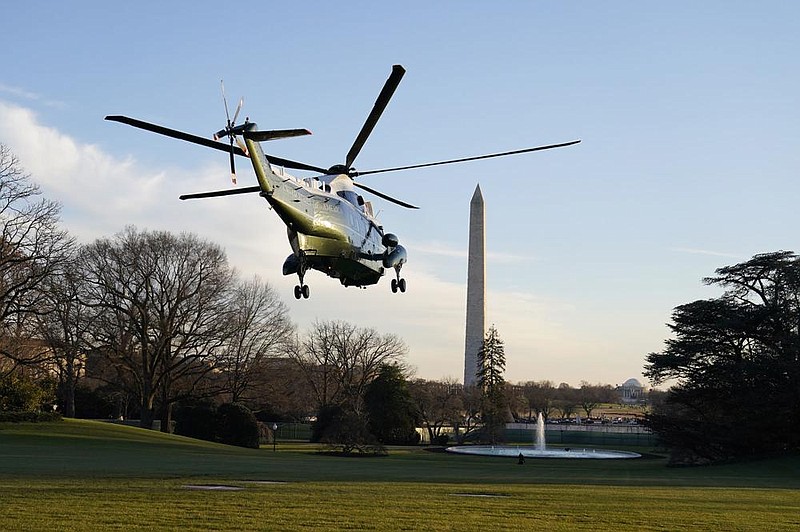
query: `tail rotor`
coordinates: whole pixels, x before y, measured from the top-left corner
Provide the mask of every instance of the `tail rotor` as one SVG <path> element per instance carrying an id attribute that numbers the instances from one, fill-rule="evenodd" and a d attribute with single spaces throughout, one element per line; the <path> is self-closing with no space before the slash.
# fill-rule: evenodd
<path id="1" fill-rule="evenodd" d="M 246 145 L 237 137 L 235 129 L 235 123 L 243 106 L 243 98 L 240 98 L 232 119 L 230 116 L 223 81 L 221 81 L 221 87 L 222 95 L 226 116 L 227 124 L 225 128 L 220 130 L 213 135 L 214 140 L 219 140 L 227 136 L 230 142 L 230 160 L 231 180 L 234 185 L 237 185 L 234 156 L 234 143 L 247 155 Z"/>

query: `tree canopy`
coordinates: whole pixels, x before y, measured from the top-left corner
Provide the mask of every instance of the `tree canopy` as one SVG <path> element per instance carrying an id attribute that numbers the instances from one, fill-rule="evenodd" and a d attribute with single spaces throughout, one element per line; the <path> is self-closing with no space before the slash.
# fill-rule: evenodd
<path id="1" fill-rule="evenodd" d="M 383 364 L 399 363 L 407 352 L 407 346 L 400 338 L 392 334 L 382 334 L 373 329 L 360 327 L 343 321 L 322 321 L 315 323 L 305 337 L 297 343 L 290 355 L 306 376 L 309 386 L 313 389 L 318 409 L 333 404 L 344 405 L 353 410 L 360 411 L 364 393 L 367 385 L 377 376 Z"/>
<path id="2" fill-rule="evenodd" d="M 0 144 L 0 354 L 7 359 L 20 363 L 31 362 L 32 344 L 28 341 L 34 334 L 36 323 L 33 317 L 47 313 L 51 304 L 42 288 L 47 279 L 64 273 L 74 242 L 65 230 L 60 227 L 60 207 L 58 203 L 42 198 L 38 187 L 23 170 L 18 160 L 6 145 Z"/>
<path id="3" fill-rule="evenodd" d="M 397 364 L 383 364 L 380 369 L 378 375 L 366 386 L 364 400 L 368 418 L 368 426 L 371 432 L 380 443 L 386 445 L 405 445 L 418 443 L 420 438 L 416 431 L 418 420 L 407 382 L 402 370 Z"/>
<path id="4" fill-rule="evenodd" d="M 743 456 L 800 450 L 800 259 L 792 252 L 780 251 L 755 256 L 749 261 L 716 270 L 716 275 L 704 279 L 705 284 L 721 286 L 725 291 L 721 297 L 681 305 L 674 310 L 670 327 L 675 337 L 665 341 L 665 350 L 647 355 L 645 374 L 656 383 L 675 380 L 663 405 L 648 416 L 648 423 L 668 445 L 706 461 L 717 461 Z"/>
<path id="5" fill-rule="evenodd" d="M 130 226 L 111 239 L 99 239 L 84 249 L 84 273 L 87 284 L 86 302 L 99 311 L 93 330 L 93 344 L 113 357 L 113 362 L 124 382 L 128 382 L 141 400 L 141 422 L 144 427 L 151 427 L 157 398 L 162 409 L 162 430 L 168 430 L 172 404 L 216 367 L 212 355 L 223 346 L 227 331 L 225 317 L 229 307 L 227 297 L 234 276 L 221 247 L 189 234 L 176 235 L 158 231 L 139 231 Z"/>

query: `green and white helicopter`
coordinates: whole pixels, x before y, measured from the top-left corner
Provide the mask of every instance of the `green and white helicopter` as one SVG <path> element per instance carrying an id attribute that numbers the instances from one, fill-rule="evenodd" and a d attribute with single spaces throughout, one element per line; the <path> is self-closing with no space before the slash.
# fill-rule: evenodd
<path id="1" fill-rule="evenodd" d="M 234 155 L 250 158 L 259 185 L 182 195 L 181 200 L 256 193 L 263 197 L 286 225 L 292 251 L 283 264 L 283 275 L 298 275 L 300 283 L 293 288 L 296 299 L 309 297 L 309 287 L 305 283 L 305 275 L 311 269 L 320 271 L 348 286 L 366 287 L 377 283 L 387 270 L 394 270 L 395 276 L 391 281 L 392 292 L 405 292 L 407 284 L 400 272 L 407 259 L 407 252 L 394 234 L 386 232 L 376 217 L 371 204 L 357 192 L 357 188 L 403 207 L 413 209 L 417 207 L 355 181 L 360 176 L 477 160 L 556 148 L 577 144 L 580 140 L 485 155 L 367 171 L 356 171 L 353 164 L 405 73 L 403 66 L 395 65 L 364 124 L 346 156 L 344 163 L 324 168 L 263 153 L 261 142 L 311 134 L 307 129 L 273 130 L 258 130 L 256 124 L 246 119 L 243 124 L 235 125 L 243 103 L 241 98 L 232 119 L 229 113 L 223 88 L 227 125 L 210 139 L 120 115 L 109 115 L 106 119 L 230 153 L 231 180 L 236 184 Z M 312 172 L 312 177 L 298 178 L 285 172 L 284 168 Z M 220 142 L 225 136 L 229 142 Z"/>

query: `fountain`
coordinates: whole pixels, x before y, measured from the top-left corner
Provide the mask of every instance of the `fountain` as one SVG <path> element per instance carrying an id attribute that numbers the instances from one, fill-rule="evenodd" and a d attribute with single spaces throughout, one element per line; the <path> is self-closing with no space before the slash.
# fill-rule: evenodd
<path id="1" fill-rule="evenodd" d="M 454 453 L 488 456 L 502 456 L 517 457 L 521 455 L 527 458 L 557 458 L 580 459 L 613 459 L 636 458 L 641 457 L 639 453 L 613 450 L 601 450 L 588 448 L 574 449 L 569 447 L 556 449 L 552 448 L 547 448 L 545 436 L 545 425 L 543 417 L 539 412 L 534 435 L 534 446 L 521 446 L 473 445 L 448 447 L 446 451 Z"/>
<path id="2" fill-rule="evenodd" d="M 537 423 L 534 442 L 536 450 L 541 451 L 546 450 L 545 429 L 544 419 L 542 414 L 543 413 L 539 412 L 537 418 Z"/>

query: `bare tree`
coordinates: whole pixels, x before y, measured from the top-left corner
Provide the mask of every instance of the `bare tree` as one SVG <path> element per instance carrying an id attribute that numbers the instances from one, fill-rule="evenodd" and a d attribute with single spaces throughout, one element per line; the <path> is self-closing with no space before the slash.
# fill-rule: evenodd
<path id="1" fill-rule="evenodd" d="M 292 338 L 294 327 L 288 315 L 288 308 L 269 284 L 255 277 L 249 281 L 238 284 L 231 293 L 228 316 L 229 335 L 221 357 L 221 368 L 224 374 L 225 390 L 230 394 L 232 402 L 240 402 L 248 391 L 265 377 L 265 361 L 285 354 Z"/>
<path id="2" fill-rule="evenodd" d="M 455 426 L 459 423 L 464 407 L 462 395 L 462 386 L 453 379 L 449 379 L 441 381 L 430 381 L 418 379 L 411 382 L 409 388 L 421 420 L 429 435 L 429 440 L 432 444 L 443 435 L 443 429 L 448 426 Z"/>
<path id="3" fill-rule="evenodd" d="M 610 385 L 596 384 L 593 385 L 586 381 L 581 381 L 581 385 L 576 393 L 577 399 L 585 413 L 587 418 L 591 418 L 592 411 L 603 403 L 608 403 L 615 402 L 616 394 L 614 390 Z"/>
<path id="4" fill-rule="evenodd" d="M 85 256 L 88 287 L 88 301 L 99 311 L 94 339 L 96 346 L 104 351 L 117 368 L 123 381 L 132 383 L 141 402 L 141 425 L 151 428 L 157 402 L 161 407 L 162 431 L 169 431 L 172 404 L 188 393 L 216 366 L 214 357 L 224 344 L 227 316 L 227 297 L 234 277 L 224 252 L 220 247 L 190 234 L 175 235 L 167 232 L 140 232 L 131 226 L 111 239 L 99 239 L 87 247 Z"/>
<path id="5" fill-rule="evenodd" d="M 514 420 L 520 420 L 529 419 L 531 415 L 531 407 L 522 387 L 518 385 L 506 383 L 504 393 L 507 400 L 509 410 Z"/>
<path id="6" fill-rule="evenodd" d="M 72 238 L 59 225 L 60 204 L 42 198 L 39 189 L 22 169 L 20 163 L 7 146 L 0 144 L 0 354 L 18 363 L 41 362 L 47 350 L 38 349 L 34 342 L 30 341 L 34 334 L 36 324 L 33 316 L 45 314 L 50 310 L 46 294 L 41 288 L 46 279 L 63 273 L 70 252 L 74 245 Z"/>
<path id="7" fill-rule="evenodd" d="M 600 398 L 597 387 L 591 385 L 586 381 L 581 381 L 581 386 L 576 392 L 576 398 L 585 414 L 586 418 L 591 418 L 591 413 L 600 403 Z"/>
<path id="8" fill-rule="evenodd" d="M 302 370 L 290 357 L 262 357 L 252 369 L 254 375 L 241 400 L 253 410 L 274 420 L 292 420 L 301 421 L 306 420 L 317 413 L 314 395 Z"/>
<path id="9" fill-rule="evenodd" d="M 377 375 L 382 364 L 400 363 L 407 352 L 406 344 L 394 334 L 381 334 L 371 328 L 363 328 L 341 321 L 315 322 L 303 341 L 298 342 L 292 352 L 292 356 L 304 373 L 314 393 L 318 408 L 328 405 L 346 405 L 355 411 L 359 411 L 366 386 Z"/>
<path id="10" fill-rule="evenodd" d="M 87 339 L 93 324 L 94 311 L 83 300 L 83 292 L 85 288 L 84 278 L 79 257 L 73 255 L 70 265 L 62 275 L 50 277 L 43 285 L 48 304 L 49 312 L 38 316 L 38 334 L 51 354 L 50 362 L 57 369 L 64 407 L 64 416 L 75 417 L 75 390 L 84 367 L 88 346 Z"/>
<path id="11" fill-rule="evenodd" d="M 483 390 L 477 386 L 464 386 L 461 391 L 461 398 L 463 407 L 461 419 L 455 428 L 455 433 L 458 443 L 463 443 L 464 439 L 469 435 L 480 429 L 483 420 L 482 411 L 484 404 Z"/>
<path id="12" fill-rule="evenodd" d="M 546 420 L 550 417 L 554 408 L 556 396 L 556 390 L 551 381 L 542 381 L 536 382 L 530 381 L 522 384 L 522 390 L 528 402 L 529 408 L 529 418 L 533 419 L 539 412 Z"/>
<path id="13" fill-rule="evenodd" d="M 557 399 L 554 402 L 554 408 L 561 412 L 561 417 L 565 419 L 570 419 L 573 415 L 577 414 L 578 404 L 576 390 L 567 383 L 563 382 L 558 385 L 556 392 Z"/>

